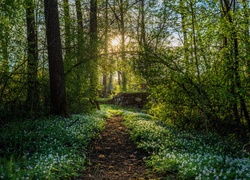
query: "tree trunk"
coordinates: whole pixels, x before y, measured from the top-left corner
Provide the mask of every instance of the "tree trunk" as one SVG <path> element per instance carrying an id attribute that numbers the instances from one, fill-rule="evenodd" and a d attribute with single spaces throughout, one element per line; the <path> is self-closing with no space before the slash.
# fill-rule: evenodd
<path id="1" fill-rule="evenodd" d="M 121 84 L 121 72 L 119 71 L 117 72 L 118 82 L 119 87 Z"/>
<path id="2" fill-rule="evenodd" d="M 113 84 L 113 78 L 112 74 L 110 74 L 109 79 L 107 92 L 109 93 L 107 94 L 111 94 L 112 92 L 112 90 L 113 86 L 112 88 Z"/>
<path id="3" fill-rule="evenodd" d="M 249 17 L 249 12 L 248 5 L 246 0 L 241 1 L 243 2 L 244 17 L 245 31 L 245 36 L 244 40 L 245 38 L 246 54 L 247 52 L 246 57 L 249 57 L 250 55 L 250 43 L 249 39 L 250 39 L 249 25 L 250 27 L 249 22 L 250 22 Z M 247 120 L 248 124 L 248 129 L 250 132 L 250 119 L 248 113 L 245 113 L 245 116 Z M 250 58 L 247 59 L 248 71 L 248 78 L 250 78 Z M 245 101 L 242 105 L 243 109 L 247 109 L 247 108 Z"/>
<path id="4" fill-rule="evenodd" d="M 107 77 L 105 74 L 103 77 L 103 98 L 106 98 L 107 96 Z"/>
<path id="5" fill-rule="evenodd" d="M 121 29 L 121 56 L 122 66 L 124 67 L 126 59 L 125 58 L 125 30 L 124 13 L 124 4 L 123 0 L 120 0 L 120 19 L 121 27 L 120 25 Z M 127 91 L 127 83 L 126 68 L 123 68 L 122 73 L 122 89 L 124 92 Z"/>
<path id="6" fill-rule="evenodd" d="M 90 99 L 95 100 L 97 96 L 97 85 L 98 81 L 97 72 L 97 66 L 98 48 L 97 50 L 98 41 L 97 22 L 97 0 L 91 0 L 90 3 L 90 64 Z"/>
<path id="7" fill-rule="evenodd" d="M 238 110 L 238 101 L 239 99 L 241 109 L 243 110 L 245 118 L 248 123 L 248 127 L 250 130 L 250 119 L 245 100 L 241 92 L 242 91 L 241 80 L 239 72 L 239 63 L 240 65 L 239 58 L 239 45 L 236 26 L 232 25 L 234 24 L 233 14 L 234 15 L 236 7 L 235 8 L 236 4 L 235 0 L 232 0 L 230 3 L 229 0 L 221 0 L 221 5 L 222 9 L 223 17 L 226 17 L 229 24 L 231 25 L 229 29 L 229 36 L 225 38 L 224 42 L 225 46 L 228 46 L 229 52 L 227 53 L 228 55 L 228 59 L 231 59 L 231 62 L 228 62 L 228 64 L 231 76 L 231 92 L 234 97 L 235 95 L 235 98 L 233 104 L 233 110 L 236 120 L 236 121 L 241 127 L 241 122 Z"/>
<path id="8" fill-rule="evenodd" d="M 188 59 L 188 42 L 187 31 L 186 22 L 187 24 L 186 19 L 185 8 L 184 4 L 184 0 L 180 0 L 180 6 L 181 18 L 182 30 L 183 34 L 183 38 L 184 54 L 184 59 L 185 61 L 187 69 L 189 64 Z"/>
<path id="9" fill-rule="evenodd" d="M 3 59 L 1 64 L 0 67 L 1 74 L 0 79 L 0 102 L 4 96 L 4 94 L 6 89 L 9 76 L 9 57 L 8 59 L 9 54 L 8 50 L 9 38 L 9 28 L 6 26 L 4 26 L 3 29 L 2 34 L 1 32 L 2 37 L 0 37 L 0 42 L 2 52 L 3 56 L 2 54 Z"/>
<path id="10" fill-rule="evenodd" d="M 205 104 L 204 95 L 202 90 L 201 75 L 199 63 L 198 51 L 197 48 L 196 32 L 195 25 L 196 21 L 194 5 L 191 1 L 190 5 L 191 7 L 192 23 L 192 27 L 193 43 L 193 47 L 195 62 L 197 73 L 197 77 L 199 89 L 198 91 L 199 95 L 199 101 L 201 105 L 202 109 L 202 114 L 203 122 L 207 132 L 208 132 L 208 127 L 206 111 Z"/>
<path id="11" fill-rule="evenodd" d="M 78 62 L 82 62 L 84 57 L 84 51 L 83 40 L 84 42 L 83 37 L 83 22 L 82 11 L 81 4 L 80 0 L 76 0 L 75 2 L 77 15 L 77 60 Z"/>
<path id="12" fill-rule="evenodd" d="M 46 31 L 48 51 L 49 68 L 50 78 L 50 82 L 51 104 L 51 114 L 55 115 L 59 115 L 63 117 L 67 117 L 69 114 L 68 115 L 66 96 L 66 92 L 64 74 L 64 70 L 62 54 L 61 41 L 59 22 L 58 9 L 58 5 L 57 0 L 44 0 L 45 13 Z"/>
<path id="13" fill-rule="evenodd" d="M 144 49 L 146 46 L 146 37 L 145 22 L 145 0 L 141 0 L 141 43 L 143 46 Z"/>
<path id="14" fill-rule="evenodd" d="M 33 0 L 27 0 L 26 3 L 26 10 L 27 34 L 28 50 L 27 71 L 27 84 L 28 84 L 26 104 L 27 110 L 31 116 L 34 111 L 38 110 L 38 104 L 39 106 L 38 98 L 37 77 L 38 57 L 36 31 L 35 20 L 34 7 Z"/>
<path id="15" fill-rule="evenodd" d="M 77 17 L 77 63 L 78 63 L 82 64 L 84 57 L 84 40 L 83 33 L 84 35 L 83 28 L 83 21 L 82 8 L 81 1 L 79 0 L 75 0 L 76 11 Z M 80 67 L 84 67 L 80 65 L 76 70 L 76 80 L 79 84 L 81 82 L 81 78 L 83 73 L 82 70 L 84 70 Z M 77 84 L 76 83 L 75 89 L 74 87 L 75 97 L 80 97 L 81 91 L 81 86 Z"/>
<path id="16" fill-rule="evenodd" d="M 64 17 L 65 34 L 65 50 L 64 61 L 66 66 L 66 68 L 69 63 L 71 54 L 71 39 L 70 24 L 71 26 L 70 19 L 69 4 L 68 0 L 63 0 Z"/>
<path id="17" fill-rule="evenodd" d="M 105 58 L 104 56 L 105 66 L 106 66 L 107 61 L 108 63 L 108 25 L 109 27 L 108 22 L 108 0 L 106 0 L 105 3 L 105 38 L 104 42 L 105 40 L 105 45 L 104 50 Z M 103 73 L 103 97 L 106 98 L 107 96 L 107 76 L 106 67 Z"/>

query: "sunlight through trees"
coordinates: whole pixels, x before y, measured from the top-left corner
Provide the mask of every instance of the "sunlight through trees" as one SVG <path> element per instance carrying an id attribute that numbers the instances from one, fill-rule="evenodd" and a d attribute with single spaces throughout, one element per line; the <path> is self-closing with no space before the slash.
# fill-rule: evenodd
<path id="1" fill-rule="evenodd" d="M 5 122 L 9 117 L 14 118 L 25 117 L 34 118 L 52 113 L 57 114 L 78 113 L 95 109 L 98 105 L 98 98 L 111 98 L 121 92 L 134 92 L 147 91 L 150 95 L 149 112 L 163 121 L 179 128 L 213 131 L 223 134 L 236 134 L 241 138 L 247 138 L 250 128 L 249 105 L 249 43 L 249 2 L 232 0 L 213 1 L 187 0 L 154 1 L 144 0 L 137 1 L 129 0 L 105 0 L 101 1 L 59 0 L 53 11 L 58 11 L 58 22 L 52 22 L 53 18 L 48 18 L 50 14 L 41 1 L 31 0 L 16 3 L 6 0 L 2 0 L 0 8 L 1 13 L 0 30 L 0 103 L 1 121 Z M 65 113 L 59 113 L 61 107 Z M 57 26 L 57 31 L 50 29 Z M 51 65 L 58 60 L 59 64 Z M 52 23 L 51 27 L 44 26 Z"/>

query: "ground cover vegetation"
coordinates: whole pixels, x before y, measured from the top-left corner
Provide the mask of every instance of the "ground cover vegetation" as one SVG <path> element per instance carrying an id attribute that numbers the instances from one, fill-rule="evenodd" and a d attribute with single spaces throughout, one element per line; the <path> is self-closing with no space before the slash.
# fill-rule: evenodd
<path id="1" fill-rule="evenodd" d="M 104 119 L 105 115 L 104 112 L 96 112 L 95 115 L 91 114 L 79 115 L 74 115 L 70 118 L 53 117 L 32 121 L 28 120 L 21 122 L 9 123 L 0 129 L 0 179 L 67 179 L 79 176 L 79 175 L 84 169 L 86 161 L 86 155 L 88 151 L 88 146 L 92 139 L 96 137 L 100 131 L 104 129 L 105 123 Z"/>
<path id="2" fill-rule="evenodd" d="M 110 112 L 113 113 L 123 115 L 125 119 L 125 124 L 129 129 L 132 140 L 136 143 L 138 148 L 140 148 L 149 153 L 149 156 L 146 161 L 148 166 L 152 167 L 155 171 L 166 174 L 166 178 L 189 179 L 250 179 L 250 154 L 244 148 L 244 144 L 241 143 L 236 139 L 232 137 L 222 137 L 215 133 L 211 133 L 192 131 L 181 131 L 172 126 L 170 126 L 147 114 L 128 110 L 116 110 L 111 108 Z"/>

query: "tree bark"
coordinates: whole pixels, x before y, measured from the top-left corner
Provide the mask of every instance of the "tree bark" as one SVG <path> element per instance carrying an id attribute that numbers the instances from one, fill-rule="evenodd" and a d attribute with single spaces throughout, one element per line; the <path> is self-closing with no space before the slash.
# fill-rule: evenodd
<path id="1" fill-rule="evenodd" d="M 105 45 L 104 49 L 105 57 L 104 62 L 105 60 L 105 67 L 108 60 L 108 25 L 109 27 L 108 22 L 108 0 L 106 0 L 105 3 Z M 106 67 L 103 73 L 103 97 L 106 98 L 107 96 L 107 76 Z"/>
<path id="2" fill-rule="evenodd" d="M 26 3 L 26 10 L 27 34 L 28 50 L 27 71 L 27 82 L 28 86 L 27 93 L 26 106 L 27 110 L 30 115 L 35 111 L 38 110 L 38 104 L 39 106 L 38 98 L 37 77 L 38 57 L 36 31 L 35 21 L 34 6 L 33 0 L 27 0 Z"/>
<path id="3" fill-rule="evenodd" d="M 97 0 L 91 0 L 90 3 L 90 98 L 95 100 L 97 95 L 97 85 L 98 81 L 97 72 L 97 64 L 98 50 L 97 48 L 98 44 L 97 40 L 98 41 L 97 22 Z"/>
<path id="4" fill-rule="evenodd" d="M 233 103 L 233 110 L 236 120 L 236 121 L 240 126 L 241 124 L 240 116 L 238 110 L 238 105 L 237 101 L 239 100 L 241 109 L 244 113 L 245 119 L 246 120 L 248 124 L 248 128 L 250 129 L 250 119 L 246 104 L 245 99 L 241 93 L 242 89 L 241 80 L 239 72 L 240 71 L 239 66 L 240 62 L 239 61 L 239 44 L 237 34 L 237 30 L 235 25 L 233 25 L 234 23 L 233 15 L 234 15 L 236 8 L 236 4 L 235 0 L 230 0 L 232 1 L 226 0 L 221 0 L 222 15 L 227 18 L 228 23 L 231 25 L 229 29 L 229 36 L 224 38 L 224 45 L 229 49 L 228 56 L 228 60 L 232 59 L 230 63 L 229 61 L 228 64 L 231 76 L 231 92 L 234 97 L 235 95 L 235 99 Z"/>
<path id="5" fill-rule="evenodd" d="M 199 89 L 198 91 L 199 95 L 199 100 L 201 104 L 202 110 L 202 116 L 205 128 L 206 128 L 206 132 L 208 132 L 208 127 L 206 111 L 205 104 L 204 95 L 202 90 L 201 73 L 200 71 L 199 60 L 197 46 L 196 34 L 195 23 L 196 23 L 195 10 L 194 4 L 191 1 L 190 5 L 191 9 L 192 21 L 192 27 L 193 43 L 193 47 L 195 62 L 197 73 L 197 77 Z"/>
<path id="6" fill-rule="evenodd" d="M 76 0 L 75 3 L 76 7 L 77 19 L 77 60 L 78 62 L 82 62 L 84 57 L 84 53 L 83 40 L 84 42 L 83 37 L 83 21 L 81 4 L 80 0 Z"/>
<path id="7" fill-rule="evenodd" d="M 113 79 L 112 72 L 109 77 L 108 87 L 107 91 L 110 95 L 112 93 L 113 83 Z"/>
<path id="8" fill-rule="evenodd" d="M 64 74 L 64 68 L 62 55 L 61 40 L 59 22 L 58 9 L 58 5 L 57 0 L 44 0 L 45 14 L 46 30 L 48 54 L 49 65 L 50 81 L 51 104 L 51 114 L 55 115 L 59 115 L 63 117 L 67 117 L 69 114 L 68 115 L 66 96 L 66 92 Z"/>
<path id="9" fill-rule="evenodd" d="M 70 25 L 71 27 L 70 19 L 69 4 L 68 0 L 63 0 L 64 17 L 65 39 L 65 50 L 64 61 L 66 65 L 66 68 L 69 63 L 71 54 L 71 42 L 70 35 L 71 37 Z"/>
<path id="10" fill-rule="evenodd" d="M 124 4 L 123 0 L 120 0 L 120 21 L 121 25 L 120 23 L 121 31 L 121 57 L 122 65 L 123 65 L 127 64 L 124 62 L 126 61 L 125 56 L 126 55 L 125 52 L 125 30 L 124 13 Z M 127 91 L 127 82 L 126 69 L 123 68 L 122 73 L 122 89 L 124 92 Z"/>
<path id="11" fill-rule="evenodd" d="M 183 35 L 183 39 L 184 53 L 184 59 L 187 67 L 188 69 L 188 63 L 189 65 L 188 58 L 188 40 L 186 22 L 187 24 L 186 19 L 185 8 L 184 4 L 184 0 L 180 0 L 180 5 L 181 21 Z"/>

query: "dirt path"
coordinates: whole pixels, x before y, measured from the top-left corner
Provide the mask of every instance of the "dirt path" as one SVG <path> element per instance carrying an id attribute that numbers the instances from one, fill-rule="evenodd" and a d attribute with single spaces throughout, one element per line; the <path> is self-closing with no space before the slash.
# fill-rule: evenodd
<path id="1" fill-rule="evenodd" d="M 107 125 L 105 130 L 101 133 L 101 138 L 97 140 L 93 143 L 92 148 L 89 159 L 90 163 L 83 175 L 81 179 L 91 180 L 89 179 L 102 180 L 122 180 L 135 179 L 139 180 L 150 179 L 161 179 L 149 171 L 144 163 L 143 159 L 145 156 L 145 154 L 137 149 L 133 143 L 129 138 L 129 135 L 125 127 L 121 123 L 123 120 L 121 116 L 116 116 L 107 120 Z"/>

